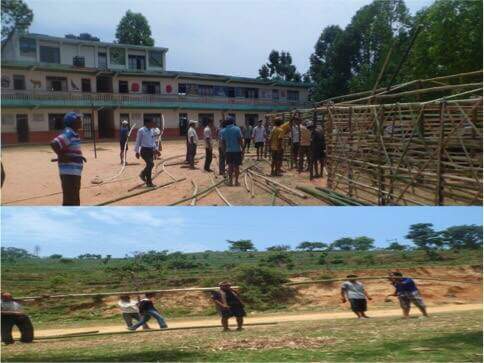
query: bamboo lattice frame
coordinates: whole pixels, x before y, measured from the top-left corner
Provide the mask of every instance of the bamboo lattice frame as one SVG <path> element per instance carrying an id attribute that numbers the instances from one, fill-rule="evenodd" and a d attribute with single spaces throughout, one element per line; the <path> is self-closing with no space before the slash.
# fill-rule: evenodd
<path id="1" fill-rule="evenodd" d="M 347 101 L 337 104 L 330 102 L 323 103 L 316 108 L 300 111 L 303 120 L 323 119 L 326 147 L 327 187 L 361 201 L 379 205 L 482 205 L 482 175 L 483 171 L 482 148 L 482 126 L 483 120 L 482 97 L 454 101 L 451 96 L 431 101 L 383 104 L 354 104 Z M 416 94 L 425 94 L 425 90 L 419 89 Z M 407 90 L 402 97 L 410 96 Z M 289 115 L 285 114 L 286 121 Z"/>

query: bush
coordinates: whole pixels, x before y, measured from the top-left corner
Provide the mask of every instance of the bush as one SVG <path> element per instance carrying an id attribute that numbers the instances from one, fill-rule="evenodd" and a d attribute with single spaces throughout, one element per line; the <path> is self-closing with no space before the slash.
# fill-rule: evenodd
<path id="1" fill-rule="evenodd" d="M 74 261 L 73 259 L 65 258 L 60 258 L 59 261 L 61 263 L 67 264 L 75 262 Z"/>
<path id="2" fill-rule="evenodd" d="M 283 306 L 294 297 L 295 292 L 292 288 L 282 285 L 288 281 L 284 275 L 278 271 L 267 267 L 259 266 L 241 266 L 235 273 L 236 282 L 240 287 L 240 292 L 243 299 L 252 309 L 265 310 Z"/>

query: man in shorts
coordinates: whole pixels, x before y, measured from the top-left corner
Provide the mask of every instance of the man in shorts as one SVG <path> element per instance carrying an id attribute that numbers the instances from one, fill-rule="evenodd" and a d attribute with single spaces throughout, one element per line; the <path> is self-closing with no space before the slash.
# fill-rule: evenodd
<path id="1" fill-rule="evenodd" d="M 229 175 L 228 183 L 229 187 L 233 185 L 238 186 L 240 185 L 238 178 L 240 173 L 240 166 L 242 163 L 242 155 L 243 145 L 242 134 L 240 128 L 234 124 L 236 120 L 231 116 L 226 116 L 226 126 L 223 131 L 222 136 L 222 141 L 225 152 L 226 162 L 228 165 L 228 177 Z M 235 177 L 235 184 L 233 184 L 233 180 Z"/>
<path id="2" fill-rule="evenodd" d="M 343 303 L 350 302 L 351 310 L 357 315 L 358 319 L 366 319 L 370 318 L 366 315 L 367 307 L 367 300 L 373 300 L 367 293 L 362 283 L 357 280 L 357 275 L 347 275 L 348 281 L 345 281 L 341 286 L 341 297 Z"/>
<path id="3" fill-rule="evenodd" d="M 259 120 L 257 126 L 253 129 L 252 133 L 252 137 L 256 148 L 257 160 L 262 160 L 263 156 L 264 144 L 266 137 L 266 131 L 262 120 Z"/>
<path id="4" fill-rule="evenodd" d="M 14 340 L 12 336 L 12 330 L 15 325 L 20 330 L 20 342 L 27 343 L 31 343 L 34 338 L 34 329 L 31 321 L 28 315 L 24 311 L 21 305 L 15 301 L 10 293 L 6 292 L 1 294 L 1 341 L 6 344 L 13 344 Z"/>
<path id="5" fill-rule="evenodd" d="M 400 305 L 402 309 L 404 318 L 409 318 L 409 315 L 412 302 L 419 309 L 424 317 L 428 317 L 428 314 L 426 310 L 426 306 L 415 283 L 413 279 L 407 277 L 403 277 L 402 273 L 398 272 L 395 272 L 390 275 L 390 280 L 392 284 L 395 288 L 395 292 L 387 296 L 397 296 L 399 300 Z"/>
<path id="6" fill-rule="evenodd" d="M 225 281 L 220 283 L 219 284 L 219 291 L 212 291 L 212 299 L 221 318 L 221 323 L 223 327 L 224 332 L 230 331 L 228 324 L 228 319 L 235 316 L 237 323 L 237 330 L 240 331 L 243 329 L 244 316 L 246 316 L 244 305 L 241 300 L 238 294 L 231 288 L 231 284 Z"/>

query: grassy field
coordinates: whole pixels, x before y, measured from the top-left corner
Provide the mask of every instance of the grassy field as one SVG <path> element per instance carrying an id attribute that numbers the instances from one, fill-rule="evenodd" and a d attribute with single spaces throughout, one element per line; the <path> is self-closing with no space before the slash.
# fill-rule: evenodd
<path id="1" fill-rule="evenodd" d="M 243 332 L 222 333 L 218 329 L 166 332 L 157 332 L 145 334 L 77 338 L 72 340 L 42 341 L 27 345 L 17 344 L 2 348 L 2 360 L 6 362 L 11 361 L 251 361 L 334 361 L 375 362 L 380 361 L 477 362 L 482 361 L 482 311 L 437 314 L 428 319 L 377 318 L 366 321 L 351 319 L 332 321 L 282 323 L 274 326 L 256 327 L 249 327 Z"/>

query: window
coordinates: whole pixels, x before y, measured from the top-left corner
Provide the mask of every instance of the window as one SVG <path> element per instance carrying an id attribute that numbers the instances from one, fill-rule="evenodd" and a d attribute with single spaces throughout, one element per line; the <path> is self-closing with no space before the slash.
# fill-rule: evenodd
<path id="1" fill-rule="evenodd" d="M 182 83 L 179 83 L 178 86 L 178 94 L 183 94 L 184 96 L 187 92 L 187 85 Z"/>
<path id="2" fill-rule="evenodd" d="M 227 87 L 226 91 L 226 95 L 227 97 L 231 97 L 231 98 L 235 97 L 235 88 L 233 87 Z"/>
<path id="3" fill-rule="evenodd" d="M 214 86 L 213 89 L 213 95 L 216 96 L 220 96 L 224 97 L 225 95 L 225 88 L 222 86 Z"/>
<path id="4" fill-rule="evenodd" d="M 205 85 L 199 85 L 198 87 L 199 95 L 204 96 L 213 96 L 213 86 Z"/>
<path id="5" fill-rule="evenodd" d="M 294 91 L 288 90 L 287 93 L 287 99 L 291 101 L 299 101 L 299 91 Z"/>
<path id="6" fill-rule="evenodd" d="M 88 79 L 84 78 L 81 81 L 81 86 L 82 92 L 91 92 L 91 79 L 87 78 Z"/>
<path id="7" fill-rule="evenodd" d="M 91 113 L 84 113 L 83 116 L 82 124 L 83 134 L 84 138 L 90 139 L 93 138 L 92 116 Z"/>
<path id="8" fill-rule="evenodd" d="M 110 48 L 110 63 L 114 65 L 125 65 L 125 50 L 124 48 L 120 48 L 112 47 L 114 48 Z"/>
<path id="9" fill-rule="evenodd" d="M 272 97 L 274 100 L 278 100 L 279 98 L 279 91 L 275 89 L 273 89 L 272 92 Z"/>
<path id="10" fill-rule="evenodd" d="M 207 124 L 210 122 L 214 123 L 214 114 L 212 113 L 199 113 L 198 116 L 199 124 L 203 126 L 209 125 Z"/>
<path id="11" fill-rule="evenodd" d="M 23 75 L 13 75 L 13 85 L 15 90 L 25 90 L 26 86 L 25 85 L 25 76 Z"/>
<path id="12" fill-rule="evenodd" d="M 149 94 L 160 94 L 160 83 L 158 82 L 142 82 L 142 93 Z"/>
<path id="13" fill-rule="evenodd" d="M 258 89 L 254 88 L 245 88 L 244 91 L 244 97 L 247 98 L 258 98 Z"/>
<path id="14" fill-rule="evenodd" d="M 48 114 L 49 130 L 60 130 L 64 128 L 64 121 L 63 123 L 64 114 Z"/>
<path id="15" fill-rule="evenodd" d="M 56 47 L 44 46 L 40 46 L 40 62 L 51 63 L 60 64 L 60 48 Z"/>
<path id="16" fill-rule="evenodd" d="M 127 121 L 128 123 L 128 129 L 130 126 L 130 117 L 129 113 L 121 113 L 120 116 L 119 124 L 121 128 L 121 126 L 123 121 Z"/>
<path id="17" fill-rule="evenodd" d="M 145 56 L 129 55 L 128 56 L 128 66 L 130 70 L 145 70 L 146 68 Z"/>
<path id="18" fill-rule="evenodd" d="M 35 57 L 37 48 L 36 47 L 36 41 L 35 39 L 25 38 L 20 38 L 19 41 L 20 55 L 22 56 L 31 57 Z"/>
<path id="19" fill-rule="evenodd" d="M 149 66 L 152 67 L 157 67 L 162 68 L 163 66 L 163 52 L 159 51 L 149 51 Z"/>
<path id="20" fill-rule="evenodd" d="M 129 93 L 129 90 L 128 81 L 122 81 L 120 80 L 118 84 L 118 92 L 121 93 Z"/>
<path id="21" fill-rule="evenodd" d="M 98 67 L 101 68 L 107 68 L 107 56 L 105 52 L 99 52 L 98 55 Z"/>
<path id="22" fill-rule="evenodd" d="M 67 78 L 63 77 L 46 77 L 47 89 L 47 90 L 52 91 L 58 91 L 67 92 Z"/>

